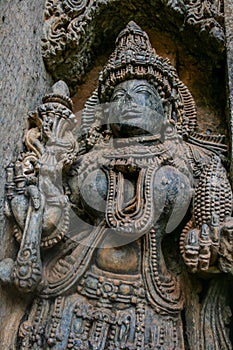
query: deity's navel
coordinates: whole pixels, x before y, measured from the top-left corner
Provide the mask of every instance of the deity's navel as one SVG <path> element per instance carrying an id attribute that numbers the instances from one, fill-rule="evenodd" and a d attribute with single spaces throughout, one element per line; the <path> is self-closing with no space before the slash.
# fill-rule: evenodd
<path id="1" fill-rule="evenodd" d="M 104 270 L 113 272 L 117 273 L 130 274 L 134 274 L 139 272 L 139 264 L 140 256 L 138 244 L 134 243 L 136 244 L 127 245 L 119 247 L 115 247 L 98 249 L 96 255 L 96 263 L 98 267 Z"/>

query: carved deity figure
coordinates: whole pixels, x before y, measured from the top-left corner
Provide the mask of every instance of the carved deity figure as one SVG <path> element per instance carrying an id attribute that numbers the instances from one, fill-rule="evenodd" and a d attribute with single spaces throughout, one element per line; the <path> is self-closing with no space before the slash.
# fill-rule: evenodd
<path id="1" fill-rule="evenodd" d="M 81 128 L 76 125 L 67 88 L 64 82 L 55 83 L 51 95 L 45 96 L 37 112 L 29 115 L 30 124 L 25 140 L 25 151 L 16 163 L 7 168 L 6 212 L 14 225 L 14 234 L 20 246 L 15 262 L 6 258 L 5 269 L 9 270 L 8 283 L 13 283 L 22 294 L 31 293 L 34 300 L 22 319 L 17 336 L 17 349 L 62 349 L 131 350 L 156 349 L 171 350 L 194 349 L 190 339 L 196 339 L 195 349 L 231 349 L 226 312 L 230 315 L 224 281 L 232 269 L 232 193 L 224 163 L 226 148 L 222 137 L 197 134 L 197 119 L 195 103 L 188 89 L 179 79 L 168 59 L 161 58 L 151 46 L 147 35 L 133 21 L 117 37 L 115 49 L 99 76 L 98 88 L 86 103 L 83 113 Z M 190 275 L 202 276 L 207 290 L 202 289 L 195 320 L 188 322 L 190 301 L 185 293 Z M 215 316 L 215 323 L 210 320 Z"/>

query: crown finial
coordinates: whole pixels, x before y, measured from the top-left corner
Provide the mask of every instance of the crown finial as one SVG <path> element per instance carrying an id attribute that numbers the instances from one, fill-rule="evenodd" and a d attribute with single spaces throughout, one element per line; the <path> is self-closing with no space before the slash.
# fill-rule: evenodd
<path id="1" fill-rule="evenodd" d="M 45 103 L 59 103 L 65 106 L 69 109 L 72 110 L 73 106 L 72 100 L 69 98 L 70 94 L 69 89 L 67 85 L 63 80 L 58 80 L 52 87 L 52 92 L 49 94 L 44 96 L 42 100 L 44 104 Z"/>

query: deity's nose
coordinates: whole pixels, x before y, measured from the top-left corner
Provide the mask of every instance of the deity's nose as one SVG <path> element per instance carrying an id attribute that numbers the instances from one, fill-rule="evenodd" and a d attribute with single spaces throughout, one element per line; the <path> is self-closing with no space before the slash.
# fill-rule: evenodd
<path id="1" fill-rule="evenodd" d="M 132 97 L 129 93 L 126 93 L 124 97 L 124 100 L 127 102 L 132 101 L 133 98 Z"/>

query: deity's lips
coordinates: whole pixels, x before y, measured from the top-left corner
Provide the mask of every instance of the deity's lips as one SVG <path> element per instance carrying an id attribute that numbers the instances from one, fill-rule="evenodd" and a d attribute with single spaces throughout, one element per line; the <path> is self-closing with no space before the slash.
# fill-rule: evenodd
<path id="1" fill-rule="evenodd" d="M 141 116 L 143 112 L 138 109 L 133 109 L 128 110 L 124 110 L 121 114 L 121 119 L 127 120 L 128 119 L 132 119 L 136 118 L 141 117 Z"/>

